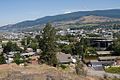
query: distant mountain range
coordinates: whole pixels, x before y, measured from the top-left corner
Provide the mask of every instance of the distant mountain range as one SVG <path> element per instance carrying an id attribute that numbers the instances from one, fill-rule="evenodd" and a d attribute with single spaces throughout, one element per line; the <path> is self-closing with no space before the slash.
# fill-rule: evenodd
<path id="1" fill-rule="evenodd" d="M 33 28 L 35 29 L 43 27 L 44 23 L 45 24 L 49 22 L 54 24 L 52 25 L 59 26 L 61 24 L 77 23 L 81 23 L 79 24 L 86 23 L 94 23 L 109 22 L 120 21 L 120 9 L 113 9 L 109 10 L 103 10 L 87 11 L 80 11 L 71 13 L 58 15 L 52 16 L 48 16 L 34 20 L 30 20 L 21 22 L 14 24 L 4 26 L 0 27 L 0 31 L 18 31 L 28 29 L 33 29 Z"/>

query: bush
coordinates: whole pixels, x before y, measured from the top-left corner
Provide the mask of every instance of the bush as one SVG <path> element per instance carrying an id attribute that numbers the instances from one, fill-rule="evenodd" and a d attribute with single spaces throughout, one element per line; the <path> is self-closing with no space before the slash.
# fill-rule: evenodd
<path id="1" fill-rule="evenodd" d="M 120 74 L 120 67 L 108 67 L 110 68 L 106 68 L 105 71 L 111 73 L 115 73 Z"/>
<path id="2" fill-rule="evenodd" d="M 15 57 L 13 58 L 15 63 L 18 65 L 25 62 L 25 60 L 21 57 L 20 53 L 17 53 L 13 56 Z"/>
<path id="3" fill-rule="evenodd" d="M 61 64 L 60 66 L 62 69 L 66 69 L 68 67 L 65 65 Z"/>

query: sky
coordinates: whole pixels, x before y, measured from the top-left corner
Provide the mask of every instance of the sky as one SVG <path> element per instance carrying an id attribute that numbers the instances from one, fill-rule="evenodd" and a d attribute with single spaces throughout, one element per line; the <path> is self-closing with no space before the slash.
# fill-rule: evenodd
<path id="1" fill-rule="evenodd" d="M 79 11 L 87 11 L 96 10 L 113 9 L 120 9 L 120 0 L 0 0 L 0 26 L 6 25 L 8 24 L 12 24 L 26 20 L 32 20 L 46 16 L 50 16 L 54 15 L 67 13 Z"/>

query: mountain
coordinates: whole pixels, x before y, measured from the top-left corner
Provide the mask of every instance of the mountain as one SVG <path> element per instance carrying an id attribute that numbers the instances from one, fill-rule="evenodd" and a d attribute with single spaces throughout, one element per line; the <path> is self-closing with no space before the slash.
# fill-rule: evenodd
<path id="1" fill-rule="evenodd" d="M 56 24 L 54 25 L 59 25 L 60 23 L 64 23 L 64 24 L 73 22 L 72 23 L 80 22 L 78 23 L 93 23 L 98 22 L 96 23 L 101 22 L 107 22 L 111 21 L 109 22 L 116 21 L 120 21 L 120 9 L 112 9 L 110 10 L 103 10 L 87 11 L 80 11 L 71 13 L 58 15 L 52 16 L 48 16 L 34 20 L 30 20 L 21 22 L 14 24 L 4 26 L 0 27 L 0 30 L 3 31 L 15 31 L 22 30 L 30 28 L 30 29 L 34 28 L 41 27 L 45 24 L 49 22 L 54 23 Z"/>
<path id="2" fill-rule="evenodd" d="M 112 18 L 108 17 L 98 16 L 91 15 L 89 16 L 85 16 L 81 17 L 79 21 L 82 23 L 96 23 L 109 22 L 113 22 L 120 21 L 120 19 L 118 18 Z"/>

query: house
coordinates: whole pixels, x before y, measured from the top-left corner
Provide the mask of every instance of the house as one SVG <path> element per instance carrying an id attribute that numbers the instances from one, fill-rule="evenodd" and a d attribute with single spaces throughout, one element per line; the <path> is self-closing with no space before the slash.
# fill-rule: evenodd
<path id="1" fill-rule="evenodd" d="M 37 49 L 36 52 L 37 54 L 38 52 L 38 54 L 42 52 L 42 50 L 41 49 Z"/>
<path id="2" fill-rule="evenodd" d="M 32 48 L 28 48 L 27 47 L 26 52 L 33 52 L 33 49 Z"/>
<path id="3" fill-rule="evenodd" d="M 13 58 L 8 58 L 6 61 L 7 64 L 12 63 L 14 61 Z"/>
<path id="4" fill-rule="evenodd" d="M 59 44 L 64 44 L 69 45 L 71 43 L 67 41 L 63 41 L 59 40 L 61 41 L 55 41 Z"/>
<path id="5" fill-rule="evenodd" d="M 67 54 L 60 52 L 58 52 L 56 56 L 58 60 L 58 63 L 61 64 L 69 64 L 73 62 L 72 59 L 72 58 L 71 54 Z"/>
<path id="6" fill-rule="evenodd" d="M 22 53 L 21 56 L 26 56 L 27 57 L 32 56 L 36 54 L 35 52 L 31 52 L 27 53 Z"/>
<path id="7" fill-rule="evenodd" d="M 112 66 L 116 63 L 113 61 L 100 61 L 96 60 L 92 60 L 89 62 L 89 66 L 98 71 L 103 71 L 104 69 L 104 67 L 108 66 Z"/>
<path id="8" fill-rule="evenodd" d="M 4 54 L 4 56 L 6 59 L 6 63 L 8 63 L 8 64 L 13 62 L 14 60 L 13 61 L 14 55 L 15 54 L 20 52 L 18 51 L 15 51 L 11 52 L 7 53 L 9 54 Z"/>
<path id="9" fill-rule="evenodd" d="M 96 60 L 90 60 L 89 65 L 89 66 L 98 71 L 103 71 L 104 70 L 103 67 L 102 63 Z"/>
<path id="10" fill-rule="evenodd" d="M 15 56 L 13 55 L 20 52 L 18 51 L 12 51 L 14 52 L 10 52 L 5 56 L 8 58 L 13 58 Z"/>
<path id="11" fill-rule="evenodd" d="M 2 44 L 6 44 L 10 41 L 7 40 L 4 40 L 3 39 Z"/>
<path id="12" fill-rule="evenodd" d="M 103 51 L 106 50 L 112 43 L 113 45 L 113 39 L 108 39 L 101 37 L 87 37 L 85 38 L 90 39 L 90 45 L 96 48 L 96 49 L 101 51 L 102 49 Z"/>

